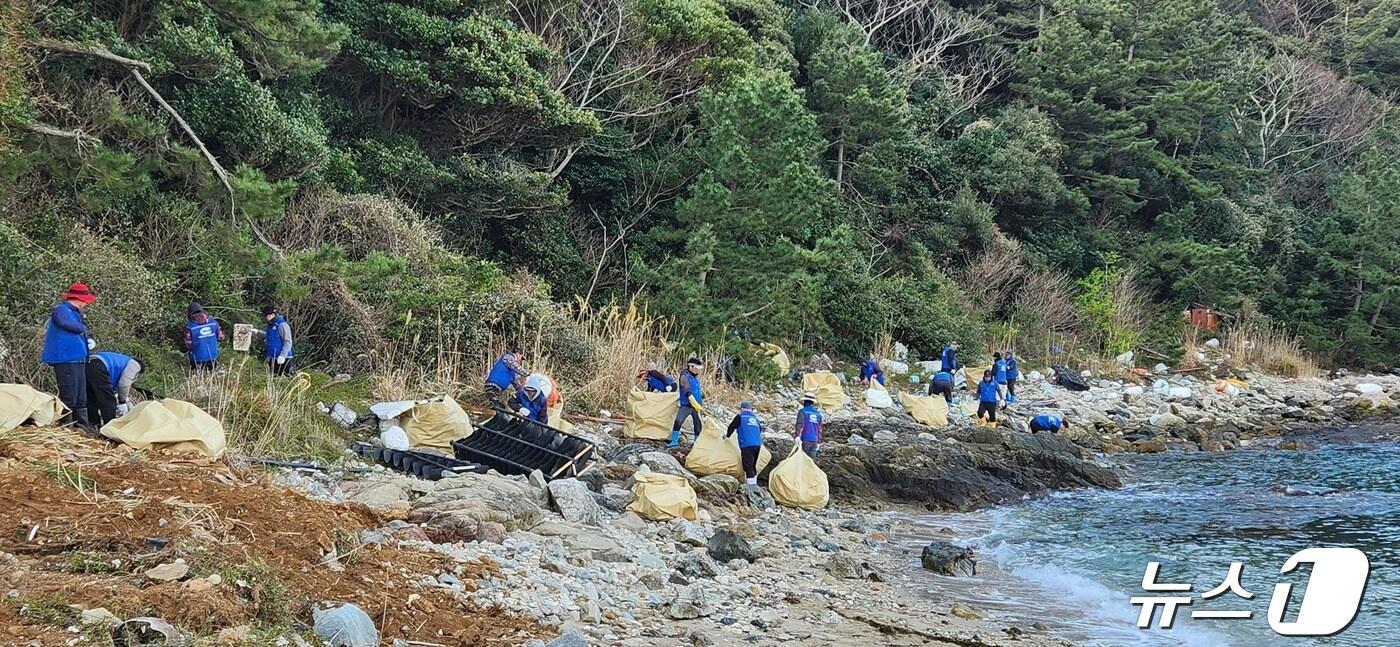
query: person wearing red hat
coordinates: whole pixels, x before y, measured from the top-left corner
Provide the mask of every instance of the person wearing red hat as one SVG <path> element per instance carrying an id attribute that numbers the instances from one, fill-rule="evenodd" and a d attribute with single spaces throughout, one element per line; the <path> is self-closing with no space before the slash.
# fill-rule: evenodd
<path id="1" fill-rule="evenodd" d="M 85 283 L 75 282 L 62 294 L 63 301 L 56 305 L 48 319 L 43 346 L 42 361 L 54 369 L 60 399 L 69 410 L 65 422 L 76 422 L 87 435 L 96 436 L 96 431 L 88 421 L 86 371 L 89 353 L 96 346 L 89 333 L 83 313 L 86 307 L 95 301 L 96 297 Z"/>

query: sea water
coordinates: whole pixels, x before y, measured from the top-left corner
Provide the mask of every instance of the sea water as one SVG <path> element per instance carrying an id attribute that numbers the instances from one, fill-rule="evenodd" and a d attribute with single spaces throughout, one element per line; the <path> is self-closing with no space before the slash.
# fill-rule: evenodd
<path id="1" fill-rule="evenodd" d="M 1400 645 L 1400 447 L 1393 444 L 1360 444 L 1301 451 L 1246 450 L 1224 453 L 1175 453 L 1121 457 L 1126 482 L 1122 489 L 1067 492 L 979 512 L 896 516 L 895 544 L 911 565 L 895 577 L 907 586 L 921 588 L 936 598 L 961 600 L 997 620 L 1028 630 L 1033 622 L 1043 623 L 1051 634 L 1089 645 Z M 1341 633 L 1325 638 L 1282 637 L 1270 630 L 1267 611 L 1276 582 L 1295 582 L 1292 610 L 1300 603 L 1308 566 L 1284 576 L 1278 571 L 1290 555 L 1307 547 L 1351 546 L 1367 554 L 1372 572 L 1355 622 Z M 947 578 L 917 568 L 918 550 L 932 538 L 975 547 L 980 569 L 976 578 Z M 1138 607 L 1130 604 L 1130 596 L 1191 595 L 1192 606 L 1180 608 L 1173 629 L 1137 629 Z M 1244 562 L 1242 585 L 1254 598 L 1246 600 L 1231 593 L 1203 602 L 1199 596 L 1223 583 L 1232 562 Z M 1147 562 L 1161 562 L 1157 582 L 1192 583 L 1191 593 L 1150 593 L 1141 588 Z M 1190 610 L 1252 610 L 1250 619 L 1190 619 Z"/>

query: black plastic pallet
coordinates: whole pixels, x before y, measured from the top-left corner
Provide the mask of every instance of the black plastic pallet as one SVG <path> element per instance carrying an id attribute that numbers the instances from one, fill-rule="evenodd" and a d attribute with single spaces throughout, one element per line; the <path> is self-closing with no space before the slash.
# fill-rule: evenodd
<path id="1" fill-rule="evenodd" d="M 470 472 L 485 473 L 489 468 L 478 463 L 430 453 L 392 449 L 361 442 L 353 444 L 352 449 L 361 456 L 390 468 L 428 480 L 437 480 L 458 473 Z"/>
<path id="2" fill-rule="evenodd" d="M 548 480 L 573 477 L 586 470 L 595 462 L 597 455 L 596 446 L 590 441 L 508 411 L 496 410 L 495 414 L 484 422 L 477 424 L 471 436 L 452 442 L 454 453 L 458 459 L 484 464 L 504 474 L 528 474 L 538 468 Z"/>

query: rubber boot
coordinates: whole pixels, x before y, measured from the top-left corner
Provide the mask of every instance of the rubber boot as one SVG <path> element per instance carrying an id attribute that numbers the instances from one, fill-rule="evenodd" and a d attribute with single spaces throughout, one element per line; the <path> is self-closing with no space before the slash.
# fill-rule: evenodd
<path id="1" fill-rule="evenodd" d="M 679 447 L 681 439 L 681 434 L 680 430 L 672 430 L 670 440 L 667 447 L 672 448 Z"/>

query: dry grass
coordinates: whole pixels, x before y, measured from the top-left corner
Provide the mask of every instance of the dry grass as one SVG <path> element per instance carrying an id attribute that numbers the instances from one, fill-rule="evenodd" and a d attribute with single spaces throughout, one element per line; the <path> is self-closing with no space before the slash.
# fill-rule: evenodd
<path id="1" fill-rule="evenodd" d="M 1289 377 L 1312 377 L 1319 373 L 1317 365 L 1303 349 L 1302 341 L 1299 337 L 1287 331 L 1285 327 L 1256 314 L 1244 313 L 1227 331 L 1221 342 L 1221 350 L 1229 355 L 1233 364 L 1251 367 L 1273 374 Z"/>
<path id="2" fill-rule="evenodd" d="M 267 457 L 288 457 L 322 459 L 335 459 L 341 455 L 344 444 L 331 420 L 313 406 L 306 396 L 312 382 L 304 373 L 291 378 L 270 378 L 261 362 L 245 357 L 214 372 L 191 372 L 165 390 L 174 398 L 192 402 L 222 422 L 229 446 L 246 454 Z"/>
<path id="3" fill-rule="evenodd" d="M 621 411 L 627 394 L 638 382 L 636 375 L 640 369 L 653 365 L 665 371 L 673 359 L 665 341 L 672 331 L 668 320 L 652 316 L 638 306 L 634 299 L 624 307 L 613 305 L 601 308 L 591 308 L 581 301 L 574 311 L 574 320 L 584 334 L 596 340 L 597 347 L 587 369 L 568 384 L 568 400 L 590 411 L 605 408 Z"/>

